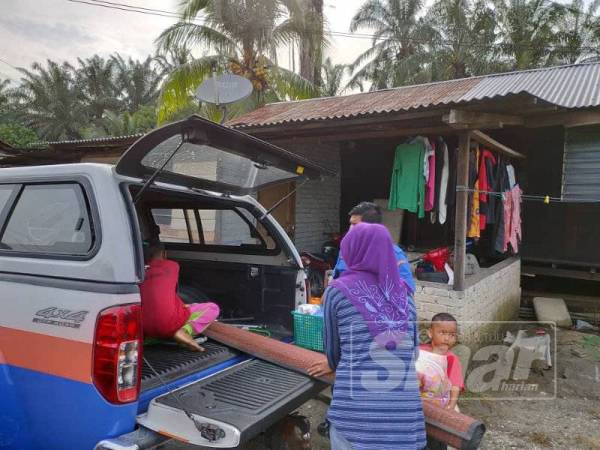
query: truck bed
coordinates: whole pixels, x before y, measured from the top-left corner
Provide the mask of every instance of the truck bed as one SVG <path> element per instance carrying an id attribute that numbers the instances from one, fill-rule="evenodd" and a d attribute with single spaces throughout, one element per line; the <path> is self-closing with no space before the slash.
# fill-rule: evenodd
<path id="1" fill-rule="evenodd" d="M 162 343 L 145 346 L 143 351 L 144 361 L 142 372 L 141 387 L 143 391 L 155 388 L 162 384 L 161 379 L 167 383 L 221 363 L 239 355 L 237 351 L 219 343 L 210 340 L 201 345 L 207 350 L 201 353 L 190 351 L 174 343 Z"/>

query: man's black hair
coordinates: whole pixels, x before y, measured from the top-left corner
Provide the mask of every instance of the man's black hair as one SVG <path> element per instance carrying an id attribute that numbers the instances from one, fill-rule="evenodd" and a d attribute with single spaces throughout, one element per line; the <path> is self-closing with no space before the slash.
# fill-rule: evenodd
<path id="1" fill-rule="evenodd" d="M 457 322 L 457 320 L 451 314 L 447 313 L 438 313 L 432 317 L 431 321 L 432 325 L 435 322 Z"/>
<path id="2" fill-rule="evenodd" d="M 349 217 L 355 215 L 361 216 L 363 222 L 368 223 L 372 223 L 381 224 L 383 220 L 383 216 L 381 208 L 377 204 L 370 202 L 362 202 L 357 205 L 353 207 L 349 213 Z"/>

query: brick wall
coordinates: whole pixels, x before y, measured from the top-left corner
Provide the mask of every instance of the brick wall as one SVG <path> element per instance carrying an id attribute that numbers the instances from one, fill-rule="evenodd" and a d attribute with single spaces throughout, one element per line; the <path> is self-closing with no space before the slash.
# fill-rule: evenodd
<path id="1" fill-rule="evenodd" d="M 326 177 L 321 181 L 310 181 L 299 188 L 296 194 L 296 219 L 295 244 L 299 251 L 308 251 L 319 252 L 322 244 L 326 239 L 325 232 L 339 231 L 339 212 L 341 192 L 341 185 L 340 181 L 341 167 L 339 146 L 333 144 L 289 144 L 281 146 L 314 162 L 337 172 L 337 177 Z"/>
<path id="2" fill-rule="evenodd" d="M 419 321 L 428 321 L 437 313 L 446 312 L 451 314 L 459 321 L 460 342 L 476 347 L 481 343 L 497 340 L 502 334 L 502 328 L 501 324 L 485 323 L 480 322 L 509 321 L 518 319 L 521 294 L 520 280 L 521 270 L 520 260 L 516 258 L 511 258 L 490 268 L 482 269 L 480 273 L 467 280 L 467 288 L 462 292 L 453 291 L 451 287 L 439 284 L 417 281 L 415 299 Z"/>

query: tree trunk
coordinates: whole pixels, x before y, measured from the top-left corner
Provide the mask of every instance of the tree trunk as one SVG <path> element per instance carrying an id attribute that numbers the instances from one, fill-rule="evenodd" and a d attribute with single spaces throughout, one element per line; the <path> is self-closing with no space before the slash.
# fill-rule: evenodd
<path id="1" fill-rule="evenodd" d="M 306 34 L 300 43 L 299 47 L 300 57 L 300 75 L 317 86 L 322 86 L 322 80 L 321 74 L 322 64 L 322 45 L 324 29 L 323 0 L 303 0 L 303 5 L 305 29 Z"/>

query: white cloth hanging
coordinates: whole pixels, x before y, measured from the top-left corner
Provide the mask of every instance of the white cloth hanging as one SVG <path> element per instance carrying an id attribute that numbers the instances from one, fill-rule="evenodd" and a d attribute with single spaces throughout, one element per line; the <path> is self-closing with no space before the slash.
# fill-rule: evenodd
<path id="1" fill-rule="evenodd" d="M 443 158 L 443 167 L 441 175 L 440 188 L 438 202 L 438 220 L 441 225 L 445 224 L 447 216 L 447 206 L 446 202 L 447 192 L 449 177 L 449 159 L 448 148 L 445 142 L 442 140 Z"/>
<path id="2" fill-rule="evenodd" d="M 516 184 L 516 178 L 515 171 L 514 167 L 510 164 L 509 163 L 506 167 L 507 172 L 509 181 L 510 189 L 514 188 Z"/>

